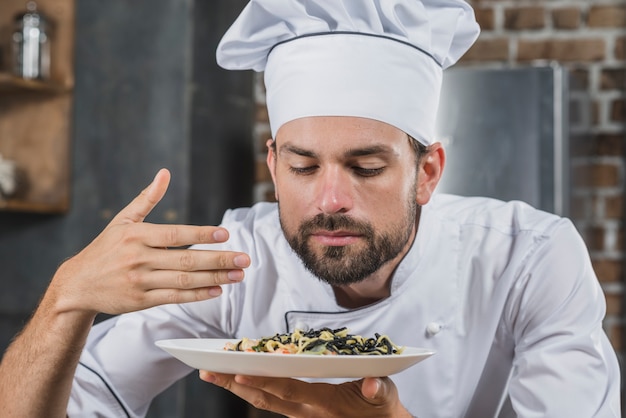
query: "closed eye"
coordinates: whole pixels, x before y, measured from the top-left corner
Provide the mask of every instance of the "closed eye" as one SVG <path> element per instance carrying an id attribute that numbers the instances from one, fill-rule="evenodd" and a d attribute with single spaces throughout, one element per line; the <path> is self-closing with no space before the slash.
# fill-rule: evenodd
<path id="1" fill-rule="evenodd" d="M 365 168 L 356 166 L 352 168 L 356 174 L 363 177 L 371 177 L 379 175 L 385 170 L 385 167 L 371 168 Z"/>
<path id="2" fill-rule="evenodd" d="M 297 175 L 309 175 L 314 173 L 314 171 L 319 167 L 317 166 L 298 167 L 290 166 L 289 169 L 290 172 Z"/>

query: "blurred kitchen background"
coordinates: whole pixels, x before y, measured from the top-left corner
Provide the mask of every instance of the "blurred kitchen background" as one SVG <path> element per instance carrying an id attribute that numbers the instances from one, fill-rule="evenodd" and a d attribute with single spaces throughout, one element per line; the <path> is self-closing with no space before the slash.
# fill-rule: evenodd
<path id="1" fill-rule="evenodd" d="M 90 242 L 115 214 L 147 184 L 159 168 L 168 167 L 174 176 L 167 196 L 147 220 L 158 223 L 216 224 L 225 209 L 273 199 L 273 188 L 265 163 L 265 140 L 270 136 L 261 74 L 225 71 L 215 65 L 214 50 L 221 36 L 246 3 L 242 0 L 132 0 L 39 0 L 37 10 L 50 18 L 50 77 L 44 80 L 18 80 L 12 75 L 11 50 L 16 15 L 27 10 L 26 0 L 0 0 L 0 251 L 0 351 L 4 349 L 25 323 L 58 265 Z M 478 42 L 446 77 L 439 130 L 452 158 L 462 163 L 469 150 L 459 141 L 466 137 L 499 151 L 490 155 L 476 155 L 477 164 L 489 167 L 502 160 L 497 176 L 481 171 L 467 176 L 448 172 L 441 187 L 457 192 L 480 192 L 527 200 L 539 207 L 571 217 L 587 243 L 607 300 L 606 330 L 622 361 L 624 353 L 625 296 L 624 219 L 626 112 L 626 0 L 474 0 L 476 12 L 482 31 Z M 201 382 L 194 372 L 154 401 L 149 417 L 257 417 L 262 415 L 222 390 Z M 505 138 L 511 146 L 489 140 Z M 462 177 L 478 180 L 461 184 Z"/>

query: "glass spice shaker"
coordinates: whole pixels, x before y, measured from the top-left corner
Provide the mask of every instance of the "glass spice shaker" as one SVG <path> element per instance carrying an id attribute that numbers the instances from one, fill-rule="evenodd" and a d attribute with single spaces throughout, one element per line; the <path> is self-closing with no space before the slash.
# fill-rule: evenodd
<path id="1" fill-rule="evenodd" d="M 26 5 L 26 11 L 15 16 L 12 38 L 13 71 L 16 76 L 28 79 L 47 79 L 50 75 L 50 43 L 49 34 L 50 24 L 47 18 L 37 10 L 37 4 L 33 1 L 29 1 Z"/>

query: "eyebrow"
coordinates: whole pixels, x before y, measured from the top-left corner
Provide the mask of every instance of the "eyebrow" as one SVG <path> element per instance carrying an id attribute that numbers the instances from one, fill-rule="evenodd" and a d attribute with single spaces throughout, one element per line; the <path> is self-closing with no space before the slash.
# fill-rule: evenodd
<path id="1" fill-rule="evenodd" d="M 392 154 L 393 152 L 389 147 L 382 145 L 374 145 L 366 147 L 350 149 L 344 153 L 344 157 L 356 157 L 373 155 L 380 154 Z M 286 144 L 280 148 L 279 153 L 291 153 L 310 158 L 317 158 L 317 153 L 307 149 L 301 148 L 297 146 L 289 144 Z"/>
<path id="2" fill-rule="evenodd" d="M 374 145 L 368 147 L 352 149 L 345 153 L 345 157 L 356 157 L 373 155 L 378 154 L 390 154 L 394 152 L 388 147 L 383 145 Z"/>
<path id="3" fill-rule="evenodd" d="M 285 153 L 289 153 L 296 154 L 302 156 L 311 158 L 315 158 L 317 155 L 313 151 L 304 149 L 293 145 L 287 144 L 285 145 L 280 147 L 279 152 L 279 154 Z"/>

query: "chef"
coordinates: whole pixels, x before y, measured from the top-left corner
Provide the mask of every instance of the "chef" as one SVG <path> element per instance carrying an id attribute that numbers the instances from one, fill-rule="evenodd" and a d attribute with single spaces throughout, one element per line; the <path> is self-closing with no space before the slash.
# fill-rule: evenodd
<path id="1" fill-rule="evenodd" d="M 225 35 L 217 50 L 218 62 L 227 69 L 264 71 L 271 130 L 267 159 L 278 201 L 227 211 L 220 227 L 160 226 L 141 223 L 166 191 L 170 173 L 161 170 L 150 187 L 124 209 L 90 246 L 60 267 L 32 320 L 7 353 L 0 369 L 3 392 L 30 400 L 14 407 L 36 417 L 36 405 L 42 397 L 67 407 L 68 416 L 145 416 L 153 397 L 193 370 L 155 345 L 156 340 L 179 338 L 227 338 L 258 337 L 309 329 L 348 327 L 351 333 L 364 335 L 385 334 L 398 345 L 422 347 L 436 352 L 432 357 L 393 376 L 311 384 L 303 380 L 228 375 L 202 370 L 201 379 L 226 388 L 256 406 L 289 416 L 306 417 L 619 417 L 619 369 L 614 352 L 601 327 L 606 305 L 584 244 L 570 220 L 533 209 L 524 203 L 436 194 L 436 187 L 445 166 L 445 152 L 433 133 L 443 70 L 457 61 L 475 40 L 479 32 L 472 9 L 462 0 L 326 0 L 252 0 Z M 46 384 L 9 388 L 9 377 L 27 369 Z M 128 313 L 94 326 L 87 336 L 95 312 Z M 163 247 L 191 245 L 191 250 L 168 250 Z M 36 341 L 46 348 L 37 351 L 28 344 Z"/>

